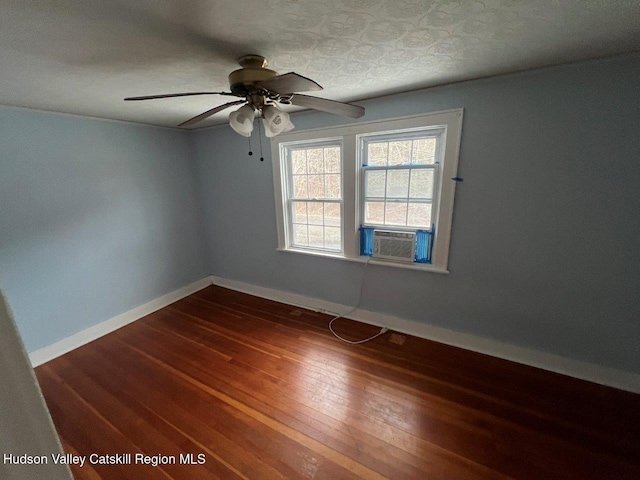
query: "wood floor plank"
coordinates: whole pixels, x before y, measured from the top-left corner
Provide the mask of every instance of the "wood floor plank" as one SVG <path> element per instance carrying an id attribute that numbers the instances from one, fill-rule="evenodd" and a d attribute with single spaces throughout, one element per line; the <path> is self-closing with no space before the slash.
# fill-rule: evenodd
<path id="1" fill-rule="evenodd" d="M 586 430 L 584 431 L 578 431 L 573 433 L 574 437 L 575 435 L 579 435 L 583 436 L 588 435 L 589 432 Z M 504 409 L 504 404 L 502 405 L 498 404 L 497 406 L 496 404 L 496 408 Z M 579 424 L 578 426 L 575 426 L 575 428 L 579 428 Z M 539 422 L 539 419 L 535 419 L 535 420 Z M 617 436 L 613 438 L 618 438 Z"/>
<path id="2" fill-rule="evenodd" d="M 135 401 L 124 391 L 114 384 L 114 379 L 102 386 L 95 375 L 89 375 L 80 369 L 75 367 L 66 360 L 57 364 L 56 372 L 65 383 L 72 385 L 82 393 L 84 400 L 93 405 L 99 405 L 100 411 L 104 418 L 135 444 L 143 453 L 171 456 L 196 452 L 200 449 L 170 425 Z M 194 465 L 187 471 L 179 465 L 168 465 L 163 467 L 173 479 L 211 479 L 216 478 L 233 480 L 239 478 L 234 472 L 221 467 L 219 463 L 211 461 L 204 465 Z"/>
<path id="3" fill-rule="evenodd" d="M 338 341 L 326 330 L 330 316 L 212 286 L 35 369 L 66 452 L 79 455 L 125 452 L 168 456 L 203 452 L 207 462 L 201 465 L 98 465 L 72 466 L 72 471 L 77 479 L 281 479 L 351 480 L 364 479 L 640 479 L 640 396 L 398 333 L 401 343 L 390 342 L 390 333 L 364 345 L 352 346 Z M 335 325 L 348 338 L 362 338 L 378 332 L 378 328 L 343 319 Z"/>
<path id="4" fill-rule="evenodd" d="M 120 432 L 111 424 L 92 406 L 86 402 L 50 368 L 43 366 L 39 371 L 38 380 L 46 391 L 52 392 L 55 398 L 47 403 L 54 418 L 61 419 L 57 427 L 65 438 L 78 450 L 83 451 L 94 452 L 101 456 L 110 455 L 115 455 L 125 452 L 133 454 L 141 453 L 138 447 Z M 143 478 L 163 480 L 170 478 L 162 468 L 155 468 L 145 465 L 94 464 L 93 468 L 104 478 L 113 478 L 130 479 Z M 85 428 L 76 428 L 79 423 Z"/>
<path id="5" fill-rule="evenodd" d="M 333 418 L 345 416 L 344 410 L 350 410 L 346 416 L 346 420 L 341 420 L 351 430 L 361 430 L 364 438 L 365 430 L 353 419 L 361 416 L 359 409 L 342 408 L 337 402 L 326 401 L 321 395 L 313 398 L 306 398 L 295 393 L 296 388 L 287 389 L 283 395 L 279 397 L 274 391 L 271 397 L 278 399 L 277 403 L 285 406 L 289 409 L 300 410 L 305 407 L 307 414 L 315 415 L 310 409 L 316 408 L 315 403 L 325 406 L 335 405 L 341 412 L 324 411 L 330 418 L 325 415 L 321 417 L 322 423 L 329 423 Z M 420 439 L 399 431 L 386 432 L 378 429 L 379 424 L 370 427 L 376 434 L 374 438 L 378 440 L 381 435 L 391 438 L 390 444 L 400 448 L 412 450 L 412 454 L 428 452 L 428 447 L 420 448 Z M 252 385 L 250 376 L 245 378 L 243 371 L 234 371 L 226 378 L 226 382 L 233 383 L 236 377 L 239 381 L 239 388 L 247 387 L 247 394 L 258 390 L 267 394 L 272 387 L 266 384 Z M 179 344 L 173 342 L 171 350 L 175 351 L 180 348 Z M 372 423 L 383 423 L 379 418 Z M 264 369 L 255 369 L 264 373 Z M 404 438 L 405 445 L 400 445 Z M 215 373 L 220 375 L 220 370 Z"/>
<path id="6" fill-rule="evenodd" d="M 322 429 L 325 424 L 332 422 L 330 417 L 317 415 L 310 409 L 290 401 L 287 395 L 270 395 L 272 382 L 272 378 L 251 378 L 243 375 L 241 371 L 228 365 L 211 371 L 196 363 L 186 363 L 180 360 L 180 344 L 170 342 L 171 348 L 165 351 L 156 347 L 152 344 L 142 346 L 144 353 L 172 365 L 180 368 L 182 372 L 189 375 L 200 382 L 214 387 L 225 395 L 236 398 L 241 398 L 244 404 L 261 411 L 265 411 L 273 418 L 277 418 L 283 425 L 288 426 L 308 435 L 312 439 L 318 439 L 317 431 L 307 429 L 307 425 L 312 423 Z M 338 444 L 337 452 L 350 447 L 349 443 L 353 443 L 353 432 L 345 428 L 342 437 L 347 442 Z M 129 332 L 126 337 L 126 341 L 134 346 L 145 339 Z M 293 423 L 287 412 L 296 412 L 298 416 L 308 421 Z M 335 445 L 332 441 L 322 436 L 324 443 Z M 339 431 L 325 430 L 330 434 L 335 434 Z M 378 446 L 383 447 L 387 445 L 378 442 Z M 367 459 L 375 462 L 375 457 L 371 457 Z M 358 443 L 363 442 L 361 437 Z M 169 343 L 168 338 L 164 341 Z"/>
<path id="7" fill-rule="evenodd" d="M 507 443 L 515 433 L 504 427 L 497 436 L 494 425 L 490 431 L 484 431 L 474 424 L 475 416 L 469 417 L 461 430 L 460 423 L 444 422 L 437 417 L 429 414 L 423 414 L 424 419 L 431 425 L 430 438 L 448 451 L 464 457 L 472 457 L 480 460 L 483 464 L 503 468 L 511 461 L 506 453 L 499 453 L 506 450 Z M 392 425 L 382 426 L 380 419 L 372 420 L 361 413 L 362 406 L 355 410 L 341 402 L 341 398 L 327 398 L 327 391 L 323 390 L 323 397 L 308 399 L 291 393 L 291 388 L 279 402 L 284 403 L 291 398 L 313 409 L 313 403 L 330 404 L 339 412 L 326 412 L 335 419 L 343 414 L 343 410 L 349 410 L 348 414 L 343 422 L 352 429 L 372 432 L 376 438 L 391 439 L 388 443 L 416 455 L 420 452 L 427 452 L 430 446 L 411 435 L 405 435 Z M 547 471 L 545 459 L 550 448 L 557 451 L 564 450 L 562 461 L 570 461 L 572 453 L 571 445 L 556 441 L 552 438 L 537 435 L 533 432 L 527 432 L 531 445 L 526 458 L 518 462 L 526 465 L 532 478 L 550 478 L 552 472 Z M 469 441 L 465 443 L 466 452 L 455 448 L 455 439 L 461 435 L 465 435 Z M 242 379 L 253 390 L 269 391 L 269 387 L 265 384 L 250 386 L 251 378 Z M 594 457 L 581 466 L 583 470 L 591 470 Z M 351 391 L 351 402 L 362 405 L 357 400 L 357 391 Z M 181 347 L 175 342 L 171 347 L 173 351 Z M 382 408 L 380 418 L 388 417 Z M 383 402 L 385 409 L 389 406 L 388 402 Z M 242 372 L 236 373 L 242 377 Z M 522 435 L 523 431 L 517 432 Z"/>
<path id="8" fill-rule="evenodd" d="M 155 415 L 164 419 L 177 431 L 207 454 L 222 463 L 235 473 L 244 478 L 239 472 L 248 472 L 247 478 L 253 478 L 259 474 L 268 479 L 283 478 L 280 474 L 265 463 L 261 451 L 250 451 L 245 453 L 245 445 L 234 437 L 241 431 L 241 426 L 228 425 L 228 415 L 220 409 L 219 402 L 207 398 L 195 389 L 187 388 L 166 375 L 163 370 L 151 368 L 137 356 L 129 355 L 127 349 L 116 343 L 105 348 L 100 346 L 100 357 L 106 358 L 110 352 L 117 352 L 119 357 L 110 364 L 114 372 L 125 375 L 129 364 L 136 363 L 136 370 L 145 376 L 134 381 L 125 380 L 121 382 L 125 391 L 138 402 Z M 89 366 L 86 371 L 100 378 L 100 382 L 108 382 L 110 378 L 102 372 L 93 370 Z M 183 400 L 174 398 L 176 392 L 181 392 Z M 251 433 L 249 428 L 245 428 L 247 433 Z"/>

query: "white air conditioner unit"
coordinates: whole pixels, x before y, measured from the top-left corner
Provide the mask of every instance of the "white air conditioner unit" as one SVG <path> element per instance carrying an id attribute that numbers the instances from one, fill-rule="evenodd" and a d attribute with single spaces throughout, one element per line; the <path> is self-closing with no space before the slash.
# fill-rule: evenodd
<path id="1" fill-rule="evenodd" d="M 413 262 L 415 259 L 416 237 L 415 232 L 407 232 L 380 230 L 374 230 L 373 239 L 373 257 L 399 261 Z"/>

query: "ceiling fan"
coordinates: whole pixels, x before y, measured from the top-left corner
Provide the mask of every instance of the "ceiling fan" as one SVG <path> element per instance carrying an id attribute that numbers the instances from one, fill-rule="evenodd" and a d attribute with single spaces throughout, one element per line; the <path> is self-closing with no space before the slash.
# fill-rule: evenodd
<path id="1" fill-rule="evenodd" d="M 280 75 L 276 72 L 267 68 L 268 60 L 260 55 L 246 55 L 237 60 L 242 68 L 232 72 L 229 76 L 230 92 L 199 92 L 168 94 L 125 98 L 124 101 L 137 101 L 163 98 L 208 95 L 218 95 L 233 96 L 243 98 L 213 108 L 182 123 L 178 127 L 185 127 L 193 125 L 221 111 L 236 105 L 245 104 L 230 114 L 230 125 L 239 134 L 249 137 L 253 129 L 253 123 L 256 110 L 260 113 L 264 123 L 266 136 L 271 137 L 293 129 L 288 114 L 278 108 L 277 104 L 301 106 L 334 114 L 356 118 L 363 116 L 365 112 L 364 107 L 297 93 L 303 91 L 319 91 L 323 88 L 315 81 L 293 72 Z"/>

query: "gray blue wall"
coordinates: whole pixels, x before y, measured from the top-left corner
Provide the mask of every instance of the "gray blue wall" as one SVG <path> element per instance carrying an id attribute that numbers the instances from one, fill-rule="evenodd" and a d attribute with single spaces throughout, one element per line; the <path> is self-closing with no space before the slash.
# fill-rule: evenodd
<path id="1" fill-rule="evenodd" d="M 640 55 L 631 55 L 418 91 L 361 102 L 367 108 L 366 121 L 461 107 L 465 108 L 459 171 L 465 181 L 457 186 L 448 276 L 369 265 L 361 308 L 615 368 L 640 373 L 640 97 Z M 234 134 L 227 126 L 194 132 L 192 145 L 204 212 L 210 274 L 349 305 L 356 304 L 363 266 L 359 264 L 276 251 L 277 239 L 271 160 L 268 141 L 264 147 L 264 163 L 247 155 L 247 139 Z M 347 123 L 343 119 L 320 113 L 301 113 L 292 117 L 297 130 Z"/>
<path id="2" fill-rule="evenodd" d="M 189 155 L 189 132 L 97 120 L 79 117 L 0 107 L 0 280 L 28 350 L 33 351 L 205 277 L 209 272 L 206 262 L 198 203 L 196 198 L 192 160 Z"/>

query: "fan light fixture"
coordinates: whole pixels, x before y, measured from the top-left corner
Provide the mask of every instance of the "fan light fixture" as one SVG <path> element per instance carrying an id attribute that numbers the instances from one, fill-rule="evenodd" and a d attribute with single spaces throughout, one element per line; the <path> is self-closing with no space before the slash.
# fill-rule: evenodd
<path id="1" fill-rule="evenodd" d="M 295 127 L 290 120 L 289 115 L 274 105 L 264 105 L 258 109 L 261 113 L 266 137 L 270 138 L 282 133 L 290 131 Z M 251 105 L 247 104 L 229 114 L 229 123 L 232 129 L 239 134 L 246 137 L 250 137 L 254 128 L 255 108 Z"/>
<path id="2" fill-rule="evenodd" d="M 253 125 L 255 114 L 254 108 L 247 104 L 237 110 L 230 113 L 229 118 L 230 127 L 239 134 L 246 137 L 250 137 L 253 129 Z"/>
<path id="3" fill-rule="evenodd" d="M 273 137 L 281 133 L 287 132 L 292 130 L 294 126 L 290 120 L 289 115 L 285 112 L 273 105 L 267 105 L 262 109 L 263 117 L 263 122 L 265 129 L 265 135 L 268 137 Z"/>

